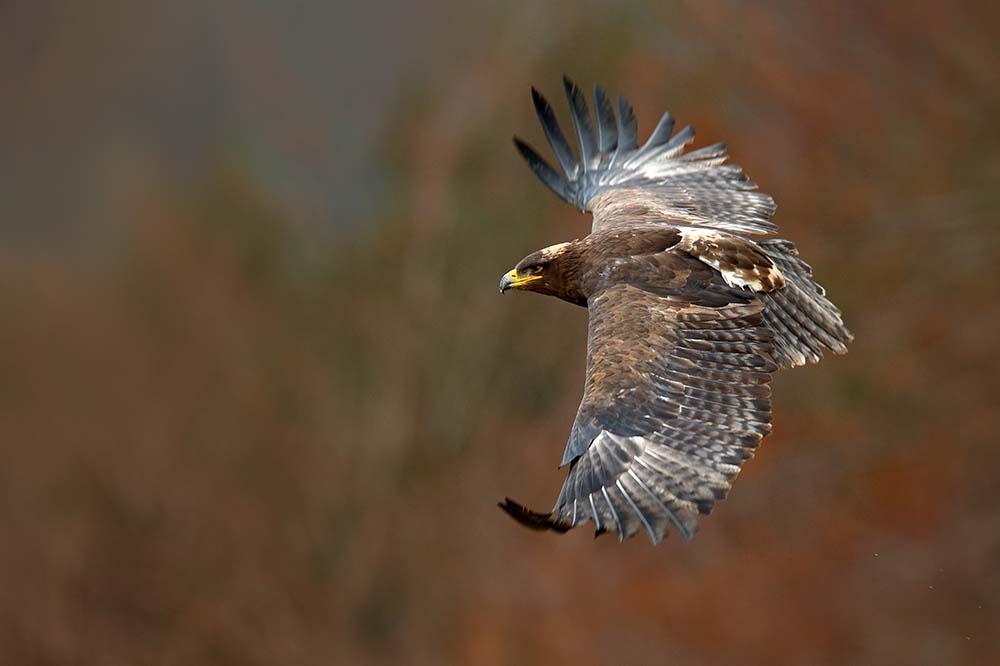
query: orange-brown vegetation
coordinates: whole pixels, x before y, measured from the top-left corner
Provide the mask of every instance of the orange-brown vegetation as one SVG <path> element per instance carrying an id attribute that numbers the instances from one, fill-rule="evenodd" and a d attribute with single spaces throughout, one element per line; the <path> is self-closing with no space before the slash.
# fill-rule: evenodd
<path id="1" fill-rule="evenodd" d="M 223 85 L 256 92 L 238 112 L 197 93 L 218 133 L 270 131 L 281 138 L 273 155 L 219 147 L 182 178 L 134 125 L 100 123 L 92 95 L 126 104 L 120 85 L 146 75 L 139 51 L 170 73 L 174 42 L 132 35 L 146 24 L 128 3 L 101 2 L 96 16 L 119 18 L 89 35 L 81 12 L 0 10 L 32 35 L 1 51 L 9 175 L 0 301 L 0 662 L 12 664 L 627 663 L 994 663 L 1000 654 L 1000 358 L 997 354 L 1000 262 L 1000 92 L 995 8 L 911 3 L 684 3 L 672 9 L 522 5 L 493 15 L 489 29 L 467 11 L 428 30 L 471 32 L 458 53 L 432 52 L 428 69 L 401 74 L 392 109 L 369 128 L 378 157 L 368 167 L 376 204 L 320 227 L 304 211 L 326 210 L 289 183 L 322 158 L 327 119 L 296 95 L 305 74 L 276 47 L 259 15 L 255 30 L 219 20 L 221 65 L 207 81 L 194 69 L 163 80 L 172 90 Z M 699 145 L 726 139 L 732 155 L 778 202 L 782 236 L 795 240 L 857 335 L 850 353 L 776 378 L 774 431 L 692 543 L 596 540 L 584 529 L 560 537 L 523 531 L 494 506 L 507 493 L 540 508 L 553 499 L 563 474 L 556 469 L 582 387 L 586 313 L 550 299 L 496 295 L 498 276 L 529 251 L 586 233 L 588 221 L 541 188 L 508 144 L 513 131 L 541 144 L 526 89 L 533 83 L 556 97 L 561 71 L 631 97 L 646 133 L 664 108 L 699 127 Z M 311 71 L 361 65 L 338 57 L 315 58 Z M 332 106 L 369 104 L 361 85 Z M 96 227 L 73 227 L 79 192 L 89 219 Z M 161 30 L 186 34 L 180 11 Z M 59 181 L 47 180 L 46 159 L 58 164 Z M 22 231 L 49 228 L 41 241 Z"/>

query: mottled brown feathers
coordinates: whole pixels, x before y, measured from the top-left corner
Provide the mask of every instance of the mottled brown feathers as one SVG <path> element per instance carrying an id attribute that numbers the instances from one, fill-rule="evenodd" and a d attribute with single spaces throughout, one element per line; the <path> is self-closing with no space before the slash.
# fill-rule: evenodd
<path id="1" fill-rule="evenodd" d="M 685 229 L 682 233 L 682 240 L 679 247 L 720 272 L 727 284 L 747 288 L 757 292 L 771 292 L 785 287 L 785 281 L 781 272 L 770 258 L 758 245 L 753 242 L 733 235 L 696 229 Z"/>

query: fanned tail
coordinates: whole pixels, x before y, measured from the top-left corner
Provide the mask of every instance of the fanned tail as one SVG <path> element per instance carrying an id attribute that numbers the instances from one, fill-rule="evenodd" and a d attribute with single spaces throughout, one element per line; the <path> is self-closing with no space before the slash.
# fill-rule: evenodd
<path id="1" fill-rule="evenodd" d="M 764 321 L 775 333 L 775 359 L 781 367 L 788 368 L 818 362 L 827 350 L 840 355 L 847 352 L 847 344 L 853 340 L 853 335 L 844 325 L 840 311 L 825 295 L 825 289 L 814 280 L 811 267 L 799 258 L 795 245 L 787 240 L 772 239 L 759 242 L 759 246 L 766 251 L 785 277 L 785 289 L 759 295 L 765 306 L 763 313 Z"/>

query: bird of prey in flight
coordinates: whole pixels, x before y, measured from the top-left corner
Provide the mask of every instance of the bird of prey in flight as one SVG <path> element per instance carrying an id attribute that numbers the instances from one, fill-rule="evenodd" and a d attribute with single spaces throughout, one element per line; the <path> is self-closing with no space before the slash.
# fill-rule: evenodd
<path id="1" fill-rule="evenodd" d="M 700 517 L 726 496 L 741 467 L 771 429 L 770 381 L 774 371 L 819 361 L 825 351 L 844 354 L 853 336 L 791 241 L 764 237 L 775 233 L 773 198 L 757 190 L 738 165 L 726 164 L 726 147 L 720 143 L 685 153 L 695 134 L 690 125 L 674 133 L 674 119 L 666 112 L 644 144 L 639 146 L 636 121 L 630 103 L 618 97 L 617 114 L 605 92 L 595 87 L 593 118 L 583 92 L 564 78 L 578 151 L 575 155 L 548 102 L 532 88 L 533 104 L 560 171 L 552 167 L 530 145 L 515 137 L 515 145 L 537 177 L 560 198 L 593 216 L 591 234 L 530 253 L 500 279 L 500 293 L 515 289 L 554 296 L 590 310 L 585 388 L 562 461 L 570 470 L 551 512 L 535 512 L 508 498 L 499 506 L 521 524 L 536 529 L 563 532 L 591 520 L 597 534 L 616 531 L 621 541 L 644 530 L 655 544 L 662 540 L 671 526 L 690 540 Z"/>

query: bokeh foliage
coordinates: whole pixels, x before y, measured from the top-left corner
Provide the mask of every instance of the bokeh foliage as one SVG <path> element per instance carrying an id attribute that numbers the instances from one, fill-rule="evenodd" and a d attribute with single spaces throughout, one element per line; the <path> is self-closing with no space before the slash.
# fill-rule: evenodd
<path id="1" fill-rule="evenodd" d="M 481 18 L 434 22 L 431 32 L 471 31 L 476 48 L 434 56 L 432 68 L 403 77 L 393 111 L 372 129 L 376 155 L 363 172 L 380 200 L 357 219 L 331 219 L 317 229 L 288 184 L 309 165 L 316 120 L 293 98 L 237 112 L 213 96 L 201 97 L 218 132 L 275 132 L 292 146 L 278 155 L 224 142 L 183 179 L 163 160 L 141 161 L 142 133 L 80 116 L 57 131 L 112 148 L 85 164 L 76 150 L 58 173 L 78 174 L 108 221 L 83 236 L 42 216 L 72 216 L 67 201 L 11 209 L 0 322 L 0 659 L 5 663 L 682 663 L 986 663 L 996 658 L 1000 551 L 997 324 L 1000 74 L 995 53 L 997 12 L 990 6 L 698 2 L 673 6 L 521 5 Z M 507 493 L 542 508 L 559 488 L 558 462 L 582 386 L 586 312 L 546 299 L 495 294 L 499 274 L 534 249 L 586 233 L 587 219 L 562 205 L 535 181 L 508 144 L 511 131 L 541 143 L 526 91 L 532 82 L 556 98 L 562 71 L 631 97 L 645 132 L 664 108 L 699 128 L 699 145 L 726 139 L 732 154 L 778 202 L 782 236 L 796 241 L 858 336 L 851 353 L 777 378 L 775 431 L 693 543 L 593 540 L 584 530 L 559 538 L 524 532 L 493 507 Z M 66 74 L 82 46 L 101 64 L 117 63 L 93 35 L 67 24 L 41 33 L 38 59 L 24 73 L 29 98 L 8 110 L 7 127 L 40 130 L 29 111 L 97 96 Z M 196 85 L 212 90 L 265 80 L 258 67 L 267 63 L 277 99 L 303 75 L 267 45 L 267 24 L 233 25 L 240 8 L 224 3 L 209 25 L 248 70 L 214 69 Z M 35 165 L 14 182 L 45 192 L 44 162 L 21 137 L 9 166 Z M 119 19 L 108 34 L 141 30 L 136 12 L 107 1 L 98 11 Z M 18 244 L 34 215 L 55 232 L 42 243 Z M 144 76 L 141 65 L 120 63 L 116 81 Z M 316 56 L 309 68 L 348 67 Z M 343 105 L 366 104 L 354 90 Z M 48 159 L 62 159 L 53 139 Z"/>

